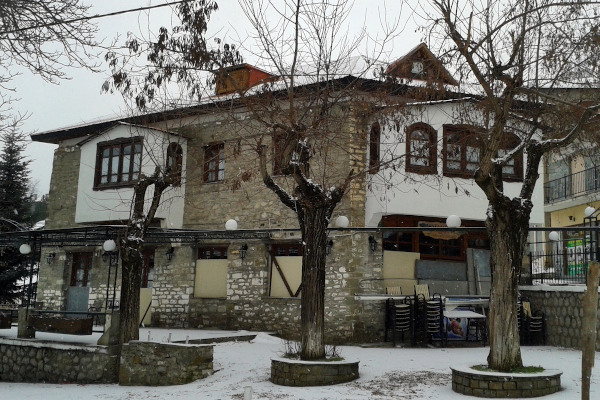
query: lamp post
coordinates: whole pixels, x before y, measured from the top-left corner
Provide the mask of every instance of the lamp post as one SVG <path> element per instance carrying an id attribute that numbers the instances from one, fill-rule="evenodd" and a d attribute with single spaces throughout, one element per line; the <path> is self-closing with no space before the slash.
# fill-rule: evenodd
<path id="1" fill-rule="evenodd" d="M 30 259 L 29 255 L 32 249 L 28 243 L 23 243 L 19 248 L 19 252 L 26 257 L 27 262 L 28 262 L 30 267 L 30 271 L 29 282 L 27 292 L 27 302 L 26 307 L 28 311 L 31 301 L 32 293 L 33 267 L 33 263 Z"/>
<path id="2" fill-rule="evenodd" d="M 114 274 L 113 293 L 111 308 L 111 312 L 115 311 L 114 310 L 114 306 L 116 294 L 117 273 L 118 269 L 118 260 L 116 260 L 118 253 L 116 250 L 117 246 L 115 240 L 109 239 L 103 243 L 103 247 L 104 253 L 102 254 L 102 258 L 104 262 L 109 261 L 106 295 L 106 310 L 108 310 L 108 302 L 110 282 L 111 274 L 111 270 L 114 262 L 117 261 L 115 270 Z"/>
<path id="3" fill-rule="evenodd" d="M 597 209 L 589 205 L 584 211 L 585 216 L 584 219 L 584 226 L 588 229 L 584 237 L 584 250 L 586 265 L 588 261 L 598 260 L 600 259 L 600 249 L 598 245 L 598 234 L 597 230 L 598 224 L 598 215 L 600 212 L 600 208 Z M 587 267 L 585 271 L 587 275 Z M 589 240 L 587 239 L 589 234 Z M 587 258 L 589 254 L 589 260 Z"/>

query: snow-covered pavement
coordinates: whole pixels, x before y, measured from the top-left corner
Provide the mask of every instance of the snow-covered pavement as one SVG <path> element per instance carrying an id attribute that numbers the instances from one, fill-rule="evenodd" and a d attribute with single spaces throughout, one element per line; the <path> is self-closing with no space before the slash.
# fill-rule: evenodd
<path id="1" fill-rule="evenodd" d="M 454 393 L 451 389 L 450 366 L 484 364 L 488 351 L 488 347 L 412 348 L 390 348 L 343 346 L 339 348 L 344 358 L 360 360 L 360 378 L 354 382 L 326 387 L 294 388 L 274 385 L 269 381 L 271 357 L 280 356 L 283 348 L 281 339 L 260 332 L 252 342 L 229 342 L 216 344 L 214 355 L 214 376 L 185 385 L 164 387 L 124 387 L 116 384 L 110 385 L 0 383 L 0 400 L 16 399 L 23 400 L 111 399 L 116 400 L 167 399 L 187 400 L 244 399 L 244 392 L 252 391 L 252 399 L 318 400 L 345 399 L 369 400 L 386 399 L 427 399 L 474 398 Z M 562 391 L 543 398 L 557 400 L 572 400 L 581 398 L 581 351 L 536 346 L 522 348 L 523 364 L 563 370 Z M 186 330 L 141 329 L 140 340 L 167 341 L 170 335 L 172 341 L 229 335 L 233 332 Z M 600 356 L 597 355 L 592 377 L 591 399 L 600 398 Z M 8 337 L 7 331 L 0 331 L 0 337 Z M 94 337 L 85 337 L 89 341 L 93 341 Z M 249 332 L 237 332 L 239 336 Z"/>

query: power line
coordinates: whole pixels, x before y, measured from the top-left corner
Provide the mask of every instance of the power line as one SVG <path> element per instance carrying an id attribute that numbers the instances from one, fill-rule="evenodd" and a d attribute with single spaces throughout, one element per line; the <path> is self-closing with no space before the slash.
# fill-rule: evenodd
<path id="1" fill-rule="evenodd" d="M 141 8 L 122 10 L 104 14 L 99 14 L 67 20 L 60 21 L 47 23 L 5 31 L 0 31 L 0 35 L 11 34 L 22 32 L 27 30 L 40 28 L 72 23 L 76 22 L 85 21 L 124 14 L 134 12 L 144 11 L 163 7 L 167 6 L 171 6 L 183 3 L 190 1 L 191 0 L 182 0 L 176 1 L 170 3 L 166 3 L 152 6 L 140 7 Z"/>

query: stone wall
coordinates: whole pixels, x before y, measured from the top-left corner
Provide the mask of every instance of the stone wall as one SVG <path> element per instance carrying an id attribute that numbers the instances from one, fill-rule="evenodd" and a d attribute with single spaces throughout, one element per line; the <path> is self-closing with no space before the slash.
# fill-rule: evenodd
<path id="1" fill-rule="evenodd" d="M 277 298 L 268 296 L 269 284 L 267 257 L 265 243 L 250 243 L 246 258 L 243 262 L 239 258 L 231 257 L 228 270 L 227 297 L 211 299 L 190 297 L 189 327 L 256 330 L 270 331 L 291 339 L 298 339 L 300 319 L 300 298 Z M 342 343 L 384 340 L 384 301 L 364 302 L 355 300 L 354 294 L 362 291 L 361 284 L 363 279 L 382 279 L 381 251 L 371 252 L 368 247 L 368 233 L 354 233 L 336 232 L 330 235 L 335 244 L 327 261 L 325 303 L 325 320 L 326 340 L 330 343 Z M 166 325 L 167 317 L 156 315 L 155 322 Z"/>
<path id="2" fill-rule="evenodd" d="M 354 361 L 350 362 L 344 361 L 309 362 L 297 360 L 277 359 L 271 360 L 271 381 L 279 385 L 299 387 L 333 385 L 352 381 L 359 377 L 359 361 Z"/>
<path id="3" fill-rule="evenodd" d="M 482 372 L 466 367 L 458 368 L 453 366 L 452 371 L 452 388 L 455 392 L 471 396 L 490 398 L 523 398 L 540 397 L 554 393 L 560 390 L 562 372 L 557 370 L 547 370 L 543 372 L 534 374 L 528 373 L 516 374 L 492 372 Z"/>
<path id="4" fill-rule="evenodd" d="M 546 344 L 550 346 L 573 348 L 581 348 L 582 338 L 581 339 L 582 317 L 583 313 L 582 306 L 583 293 L 585 288 L 584 286 L 520 286 L 520 295 L 530 300 L 532 312 L 540 309 L 545 315 L 546 339 Z M 598 335 L 596 342 L 596 350 L 600 352 L 600 335 Z M 598 314 L 597 329 L 600 329 L 600 311 Z"/>
<path id="5" fill-rule="evenodd" d="M 207 377 L 213 373 L 213 345 L 189 345 L 132 341 L 122 347 L 119 375 L 119 384 L 129 386 L 158 386 L 183 384 Z"/>
<path id="6" fill-rule="evenodd" d="M 54 152 L 53 166 L 48 199 L 48 214 L 45 227 L 49 229 L 67 228 L 75 226 L 75 214 L 79 175 L 80 153 L 80 148 L 76 146 L 66 145 L 60 145 Z"/>
<path id="7" fill-rule="evenodd" d="M 85 346 L 73 344 L 67 345 L 34 341 L 6 339 L 0 339 L 0 380 L 7 382 L 37 382 L 60 383 L 117 383 L 119 357 L 114 348 L 95 346 Z"/>

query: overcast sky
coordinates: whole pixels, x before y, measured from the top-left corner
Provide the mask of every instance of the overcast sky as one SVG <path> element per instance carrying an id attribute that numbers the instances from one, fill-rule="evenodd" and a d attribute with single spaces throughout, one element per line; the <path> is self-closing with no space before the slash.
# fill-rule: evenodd
<path id="1" fill-rule="evenodd" d="M 108 74 L 102 57 L 94 62 L 101 63 L 104 73 L 94 73 L 81 69 L 73 69 L 67 72 L 71 79 L 56 85 L 45 83 L 38 77 L 25 73 L 13 81 L 19 100 L 14 109 L 22 113 L 29 113 L 30 117 L 26 121 L 23 128 L 26 133 L 40 132 L 128 113 L 120 94 L 101 94 L 101 87 Z M 170 26 L 171 9 L 166 7 L 147 12 L 133 13 L 96 20 L 100 30 L 98 38 L 109 42 L 120 34 L 123 38 L 128 31 L 147 34 L 149 25 L 155 30 L 161 26 Z M 401 11 L 397 1 L 384 2 L 376 0 L 355 0 L 351 15 L 351 25 L 358 27 L 366 22 L 370 34 L 381 29 L 380 16 L 387 15 L 388 19 L 397 18 L 399 14 L 404 21 L 411 18 L 407 10 Z M 219 37 L 227 36 L 243 40 L 249 36 L 250 28 L 243 13 L 238 9 L 237 0 L 218 0 L 219 9 L 211 18 L 209 29 Z M 56 145 L 38 143 L 29 143 L 26 154 L 31 160 L 31 178 L 38 194 L 45 194 L 49 191 L 53 154 Z M 393 54 L 390 61 L 401 56 L 420 42 L 421 34 L 416 32 L 412 20 L 408 25 L 402 21 L 400 32 L 391 49 Z M 165 3 L 166 0 L 104 0 L 94 2 L 93 13 L 106 13 L 120 10 Z"/>

